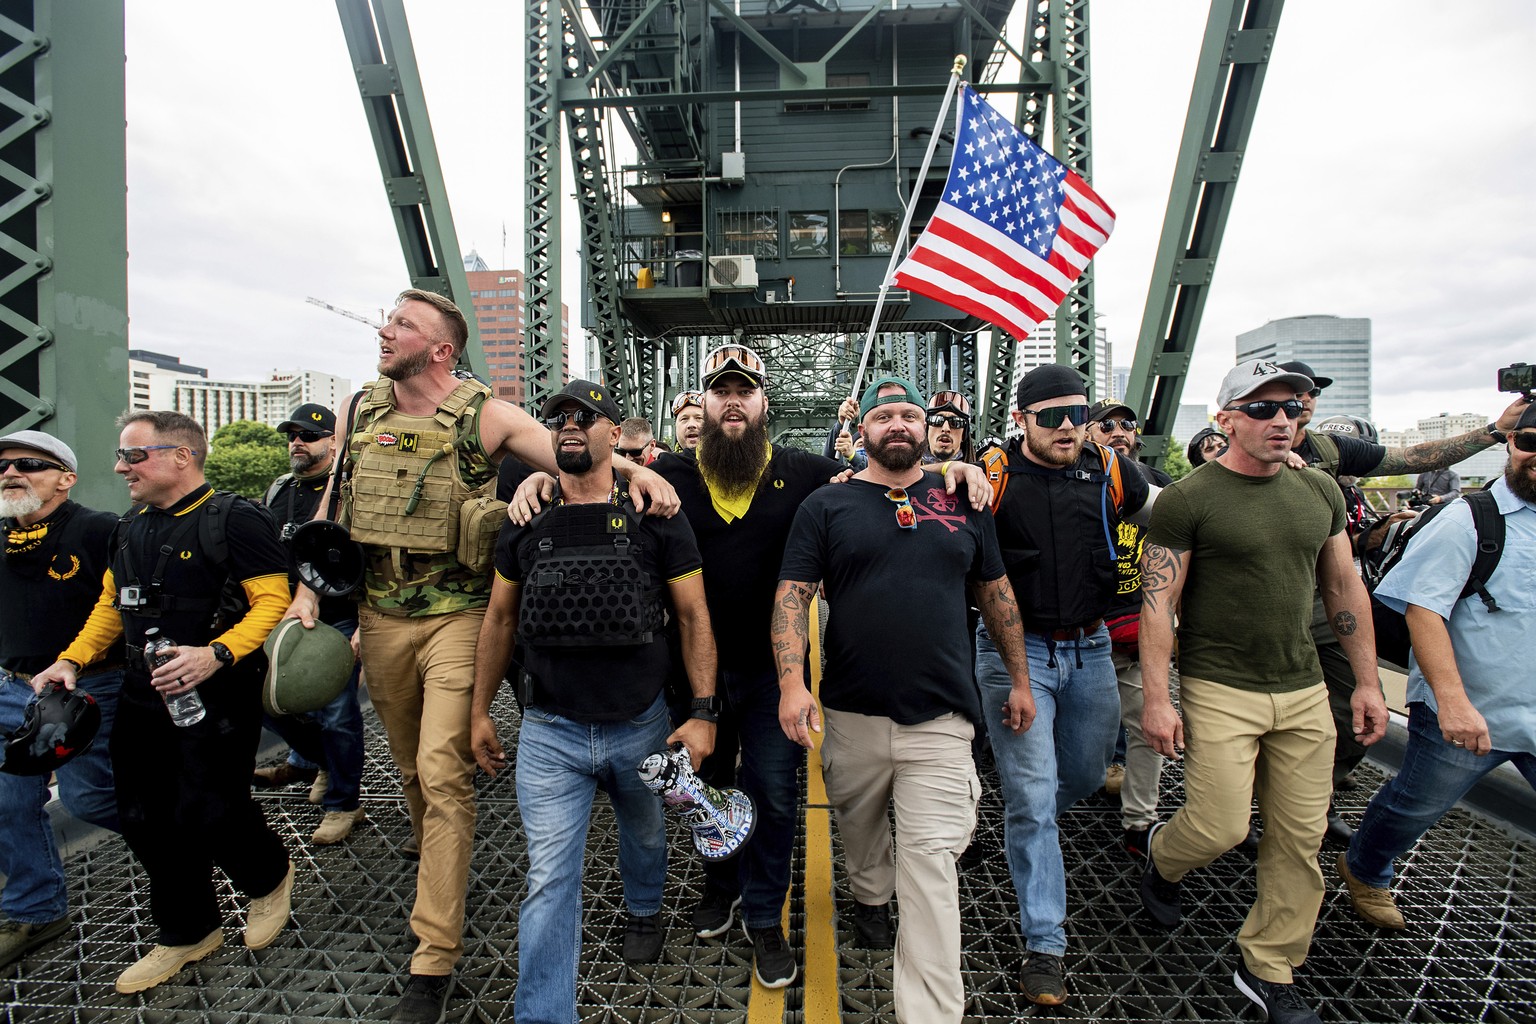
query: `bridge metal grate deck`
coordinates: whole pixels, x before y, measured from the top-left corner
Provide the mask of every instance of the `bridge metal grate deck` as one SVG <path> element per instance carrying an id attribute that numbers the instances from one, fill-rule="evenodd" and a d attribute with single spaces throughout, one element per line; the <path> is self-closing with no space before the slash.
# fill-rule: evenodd
<path id="1" fill-rule="evenodd" d="M 1 1022 L 180 1024 L 386 1020 L 414 944 L 406 928 L 416 868 L 398 852 L 409 831 L 380 728 L 369 712 L 370 743 L 364 802 L 369 818 L 339 847 L 311 847 L 307 841 L 321 814 L 299 787 L 262 798 L 298 865 L 293 924 L 270 949 L 253 954 L 242 946 L 238 905 L 227 886 L 226 946 L 157 989 L 133 998 L 115 994 L 112 981 L 153 942 L 145 876 L 118 838 L 71 856 L 67 865 L 75 926 L 71 935 L 44 947 L 0 976 Z M 1016 982 L 1022 951 L 1016 903 L 1001 850 L 1001 803 L 995 785 L 987 785 L 977 833 L 986 858 L 961 876 L 968 1021 L 1007 1021 L 1033 1016 L 1106 1021 L 1257 1021 L 1259 1013 L 1232 988 L 1233 938 L 1253 896 L 1253 861 L 1234 853 L 1186 880 L 1186 921 L 1171 935 L 1154 930 L 1138 913 L 1136 865 L 1119 849 L 1119 803 L 1099 794 L 1062 817 L 1069 890 L 1068 1004 L 1047 1010 L 1024 1001 Z M 1325 848 L 1323 871 L 1329 886 L 1309 960 L 1297 976 L 1327 1022 L 1468 1022 L 1536 1024 L 1536 847 L 1458 810 L 1428 835 L 1403 866 L 1396 893 L 1410 925 L 1403 934 L 1378 933 L 1355 918 L 1332 866 L 1336 852 Z M 686 920 L 703 878 L 678 829 L 666 893 L 667 946 L 660 963 L 634 968 L 621 960 L 623 909 L 611 813 L 600 797 L 590 836 L 580 1008 L 583 1021 L 617 1024 L 733 1024 L 749 1021 L 751 947 L 738 928 L 719 940 L 694 940 Z M 449 1012 L 452 1020 L 510 1023 L 516 979 L 516 913 L 524 882 L 523 852 L 512 778 L 480 782 L 480 811 L 465 942 Z M 842 920 L 852 901 L 839 867 L 834 866 L 839 994 L 845 1024 L 892 1024 L 892 953 L 858 949 Z M 796 856 L 789 942 L 804 950 L 804 843 Z M 1365 767 L 1360 788 L 1340 797 L 1345 816 L 1355 820 L 1382 776 Z M 786 992 L 784 1020 L 800 1022 L 804 1015 L 799 981 Z M 1164 773 L 1164 813 L 1181 799 L 1180 773 Z M 497 708 L 505 740 L 514 732 L 516 711 L 505 701 Z M 833 865 L 841 854 L 833 829 Z"/>

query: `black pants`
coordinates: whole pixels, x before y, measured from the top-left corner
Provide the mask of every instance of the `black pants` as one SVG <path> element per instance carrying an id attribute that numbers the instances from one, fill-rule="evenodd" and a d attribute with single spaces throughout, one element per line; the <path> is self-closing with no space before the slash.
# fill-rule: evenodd
<path id="1" fill-rule="evenodd" d="M 1337 731 L 1332 777 L 1335 789 L 1343 778 L 1355 769 L 1364 758 L 1367 749 L 1354 738 L 1350 701 L 1355 687 L 1355 677 L 1350 663 L 1341 646 L 1335 642 L 1319 641 L 1316 645 L 1329 698 L 1330 707 Z"/>
<path id="2" fill-rule="evenodd" d="M 250 781 L 261 730 L 260 679 L 238 667 L 222 669 L 197 688 L 208 710 L 205 719 L 189 728 L 174 725 L 164 704 L 141 671 L 130 671 L 125 682 L 110 746 L 123 837 L 150 877 L 151 911 L 162 945 L 185 945 L 197 942 L 223 924 L 212 874 L 217 864 L 238 891 L 253 898 L 267 895 L 283 880 L 288 868 L 287 850 L 251 796 Z"/>

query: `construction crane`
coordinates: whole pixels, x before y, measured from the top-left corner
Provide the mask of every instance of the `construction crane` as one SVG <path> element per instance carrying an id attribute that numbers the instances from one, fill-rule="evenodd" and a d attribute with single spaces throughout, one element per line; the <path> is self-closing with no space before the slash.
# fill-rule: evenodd
<path id="1" fill-rule="evenodd" d="M 314 297 L 307 297 L 305 302 L 325 309 L 342 316 L 367 325 L 378 330 L 382 325 L 382 309 L 377 319 L 339 307 Z"/>

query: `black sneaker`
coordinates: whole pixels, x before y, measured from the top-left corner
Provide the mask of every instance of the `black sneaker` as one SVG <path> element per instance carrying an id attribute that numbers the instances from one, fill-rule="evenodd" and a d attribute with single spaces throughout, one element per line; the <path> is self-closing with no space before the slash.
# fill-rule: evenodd
<path id="1" fill-rule="evenodd" d="M 1323 843 L 1340 848 L 1348 848 L 1356 830 L 1351 826 L 1330 806 L 1327 816 Z"/>
<path id="2" fill-rule="evenodd" d="M 1257 857 L 1262 836 L 1262 829 L 1259 819 L 1251 819 L 1247 836 L 1233 849 L 1251 857 Z"/>
<path id="3" fill-rule="evenodd" d="M 1150 827 L 1147 838 L 1146 864 L 1140 883 L 1140 896 L 1143 906 L 1150 916 L 1162 927 L 1170 929 L 1178 925 L 1182 918 L 1181 895 L 1181 883 L 1168 881 L 1158 872 L 1151 850 L 1152 837 L 1167 823 L 1159 822 Z"/>
<path id="4" fill-rule="evenodd" d="M 453 975 L 424 975 L 410 974 L 401 998 L 389 1020 L 391 1024 L 441 1024 L 445 1020 L 447 1003 L 452 987 Z"/>
<path id="5" fill-rule="evenodd" d="M 0 925 L 0 968 L 7 967 L 33 950 L 70 931 L 71 922 L 68 916 L 55 921 L 43 923 L 31 923 L 7 921 Z"/>
<path id="6" fill-rule="evenodd" d="M 741 896 L 707 886 L 694 908 L 691 920 L 696 936 L 702 938 L 712 938 L 724 934 L 732 925 L 736 911 L 742 903 Z"/>
<path id="7" fill-rule="evenodd" d="M 1042 1005 L 1060 1005 L 1068 998 L 1064 982 L 1062 957 L 1043 952 L 1027 951 L 1020 978 L 1020 987 L 1023 993 L 1031 1002 Z"/>
<path id="8" fill-rule="evenodd" d="M 1122 845 L 1126 853 L 1137 859 L 1146 859 L 1148 847 L 1150 827 L 1135 829 L 1124 829 L 1123 834 Z"/>
<path id="9" fill-rule="evenodd" d="M 889 904 L 867 905 L 855 901 L 852 917 L 852 926 L 861 946 L 870 949 L 891 949 L 894 944 L 894 933 Z"/>
<path id="10" fill-rule="evenodd" d="M 757 981 L 766 988 L 775 989 L 786 987 L 794 981 L 798 974 L 798 969 L 793 955 L 778 924 L 765 928 L 753 928 L 746 926 L 744 921 L 744 931 L 752 943 L 754 956 L 754 971 Z"/>
<path id="11" fill-rule="evenodd" d="M 664 943 L 664 932 L 661 926 L 661 915 L 658 913 L 645 917 L 627 913 L 627 922 L 622 947 L 622 956 L 625 961 L 632 964 L 653 963 L 659 959 Z"/>
<path id="12" fill-rule="evenodd" d="M 1294 984 L 1283 984 L 1264 981 L 1248 970 L 1245 963 L 1240 960 L 1232 978 L 1238 990 L 1263 1009 L 1272 1024 L 1321 1024 L 1320 1019 L 1314 1010 L 1302 999 Z"/>

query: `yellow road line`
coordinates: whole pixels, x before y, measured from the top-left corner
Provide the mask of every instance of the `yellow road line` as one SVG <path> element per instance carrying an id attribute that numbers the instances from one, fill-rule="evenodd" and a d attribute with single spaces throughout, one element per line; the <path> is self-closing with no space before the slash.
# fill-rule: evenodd
<path id="1" fill-rule="evenodd" d="M 802 1020 L 808 1024 L 837 1024 L 841 1017 L 837 983 L 837 961 L 832 880 L 830 811 L 823 782 L 819 752 L 821 735 L 812 733 L 815 746 L 808 752 L 805 824 L 804 901 L 804 963 Z M 768 990 L 754 978 L 747 1016 L 748 1024 L 782 1024 L 784 1013 L 784 989 Z M 818 695 L 821 678 L 820 629 L 811 629 L 811 691 Z M 811 605 L 810 623 L 820 623 L 819 600 Z M 789 932 L 789 906 L 786 900 L 784 927 Z"/>

